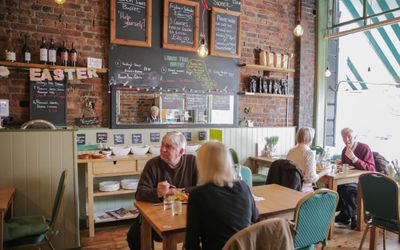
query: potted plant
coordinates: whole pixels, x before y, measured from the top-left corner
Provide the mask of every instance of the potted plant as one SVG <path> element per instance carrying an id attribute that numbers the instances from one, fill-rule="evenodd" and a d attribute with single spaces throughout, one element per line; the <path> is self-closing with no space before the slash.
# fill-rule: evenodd
<path id="1" fill-rule="evenodd" d="M 272 155 L 276 150 L 276 145 L 278 144 L 279 138 L 278 136 L 271 136 L 269 137 L 265 137 L 266 144 L 265 145 L 265 152 L 267 157 L 271 157 Z"/>

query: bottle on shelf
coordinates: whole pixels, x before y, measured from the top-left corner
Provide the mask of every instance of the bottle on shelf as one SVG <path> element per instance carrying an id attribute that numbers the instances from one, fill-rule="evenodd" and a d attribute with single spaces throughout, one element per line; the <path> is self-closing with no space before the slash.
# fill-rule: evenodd
<path id="1" fill-rule="evenodd" d="M 40 48 L 40 63 L 45 64 L 47 64 L 48 60 L 48 49 L 46 45 L 46 42 L 43 36 L 42 39 L 42 40 Z"/>
<path id="2" fill-rule="evenodd" d="M 48 58 L 49 64 L 54 65 L 56 65 L 57 55 L 57 48 L 55 47 L 53 39 L 51 39 L 50 46 L 48 50 Z"/>
<path id="3" fill-rule="evenodd" d="M 62 47 L 60 51 L 61 65 L 66 66 L 68 66 L 69 54 L 68 50 L 65 46 L 65 41 L 63 41 L 63 43 Z"/>
<path id="4" fill-rule="evenodd" d="M 262 65 L 266 66 L 267 64 L 267 55 L 265 50 L 261 48 L 260 47 L 259 56 L 259 64 Z"/>
<path id="5" fill-rule="evenodd" d="M 22 49 L 22 61 L 26 63 L 30 63 L 31 61 L 31 54 L 28 44 L 28 39 L 27 35 L 24 35 L 24 41 Z"/>
<path id="6" fill-rule="evenodd" d="M 72 46 L 70 52 L 70 66 L 72 66 L 76 67 L 77 65 L 77 52 L 74 47 L 74 43 L 72 43 Z"/>
<path id="7" fill-rule="evenodd" d="M 8 61 L 15 62 L 16 60 L 16 53 L 14 48 L 12 44 L 11 38 L 9 38 L 8 41 L 6 48 L 5 47 L 6 61 Z"/>
<path id="8" fill-rule="evenodd" d="M 274 64 L 274 54 L 271 49 L 271 46 L 269 46 L 269 49 L 266 53 L 267 62 L 267 66 L 272 66 L 273 68 Z"/>

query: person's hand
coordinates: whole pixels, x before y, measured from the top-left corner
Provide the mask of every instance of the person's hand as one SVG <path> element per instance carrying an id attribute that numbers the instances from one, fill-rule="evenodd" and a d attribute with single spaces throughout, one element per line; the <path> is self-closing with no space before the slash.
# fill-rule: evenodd
<path id="1" fill-rule="evenodd" d="M 162 181 L 157 184 L 157 196 L 160 198 L 164 196 L 165 195 L 167 195 L 170 189 L 170 184 L 166 181 Z"/>
<path id="2" fill-rule="evenodd" d="M 181 190 L 176 188 L 170 188 L 167 194 L 168 195 L 176 195 L 181 193 Z"/>
<path id="3" fill-rule="evenodd" d="M 351 148 L 352 147 L 346 147 L 345 155 L 354 163 L 357 159 L 357 158 L 354 154 Z"/>
<path id="4" fill-rule="evenodd" d="M 342 161 L 340 160 L 336 160 L 335 164 L 336 162 L 336 165 L 342 165 Z"/>

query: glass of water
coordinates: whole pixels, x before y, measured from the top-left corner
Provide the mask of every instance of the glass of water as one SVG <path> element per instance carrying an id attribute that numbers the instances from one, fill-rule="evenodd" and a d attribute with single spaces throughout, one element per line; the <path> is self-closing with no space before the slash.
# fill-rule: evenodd
<path id="1" fill-rule="evenodd" d="M 176 200 L 172 202 L 172 215 L 174 216 L 181 215 L 182 213 L 182 201 L 178 200 Z"/>
<path id="2" fill-rule="evenodd" d="M 172 203 L 172 201 L 168 200 L 168 199 L 165 195 L 163 198 L 163 210 L 166 210 L 171 209 Z"/>

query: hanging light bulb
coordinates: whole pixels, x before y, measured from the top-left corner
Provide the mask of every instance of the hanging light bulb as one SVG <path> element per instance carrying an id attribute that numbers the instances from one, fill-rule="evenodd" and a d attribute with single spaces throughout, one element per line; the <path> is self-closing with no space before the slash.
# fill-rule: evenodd
<path id="1" fill-rule="evenodd" d="M 298 0 L 298 5 L 297 22 L 298 24 L 296 26 L 293 31 L 293 34 L 297 37 L 301 37 L 303 35 L 304 31 L 303 27 L 301 25 L 301 2 L 302 1 Z"/>
<path id="2" fill-rule="evenodd" d="M 371 67 L 369 65 L 367 70 L 369 71 L 367 72 L 371 72 Z"/>
<path id="3" fill-rule="evenodd" d="M 325 78 L 326 76 L 327 78 L 331 76 L 331 72 L 328 67 L 327 67 L 324 74 L 325 74 Z"/>
<path id="4" fill-rule="evenodd" d="M 197 53 L 199 57 L 203 58 L 207 56 L 208 54 L 208 49 L 206 44 L 205 39 L 203 36 L 200 41 L 200 44 L 197 50 Z"/>
<path id="5" fill-rule="evenodd" d="M 65 3 L 66 0 L 54 0 L 56 3 L 61 5 L 61 4 Z"/>
<path id="6" fill-rule="evenodd" d="M 294 28 L 293 33 L 296 37 L 301 37 L 303 35 L 304 31 L 304 30 L 300 23 Z"/>

